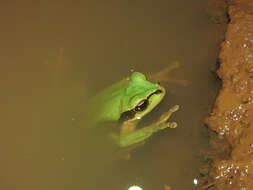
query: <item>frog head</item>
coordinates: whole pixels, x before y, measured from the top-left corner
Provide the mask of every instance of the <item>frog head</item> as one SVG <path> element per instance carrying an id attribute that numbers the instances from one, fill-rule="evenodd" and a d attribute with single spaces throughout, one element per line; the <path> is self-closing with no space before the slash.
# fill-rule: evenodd
<path id="1" fill-rule="evenodd" d="M 130 77 L 128 86 L 126 89 L 124 97 L 122 100 L 121 105 L 121 114 L 120 121 L 126 121 L 124 120 L 133 121 L 140 120 L 140 119 L 151 111 L 163 98 L 165 94 L 165 89 L 161 86 L 158 84 L 152 83 L 146 80 L 146 78 L 144 74 L 138 72 L 134 72 Z"/>

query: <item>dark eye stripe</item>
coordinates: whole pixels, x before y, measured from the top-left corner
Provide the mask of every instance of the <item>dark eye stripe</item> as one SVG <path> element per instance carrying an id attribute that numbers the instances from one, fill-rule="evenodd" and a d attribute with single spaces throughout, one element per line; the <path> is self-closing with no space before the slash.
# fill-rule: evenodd
<path id="1" fill-rule="evenodd" d="M 137 112 L 144 111 L 148 106 L 149 103 L 147 99 L 143 99 L 145 100 L 140 101 L 136 107 L 133 109 Z"/>
<path id="2" fill-rule="evenodd" d="M 134 118 L 134 117 L 136 113 L 134 110 L 128 110 L 130 111 L 123 112 L 120 117 L 118 121 L 121 122 L 127 121 L 128 120 Z"/>
<path id="3" fill-rule="evenodd" d="M 157 90 L 149 95 L 147 98 L 148 100 L 152 95 L 157 94 L 163 93 L 162 92 L 162 90 L 158 89 L 160 90 Z"/>
<path id="4" fill-rule="evenodd" d="M 119 122 L 123 122 L 128 120 L 134 118 L 134 117 L 136 113 L 137 112 L 144 111 L 148 106 L 149 102 L 148 100 L 151 96 L 155 94 L 159 94 L 162 93 L 162 90 L 159 89 L 152 93 L 147 97 L 147 99 L 144 99 L 138 103 L 138 105 L 133 109 L 122 113 L 119 119 Z"/>

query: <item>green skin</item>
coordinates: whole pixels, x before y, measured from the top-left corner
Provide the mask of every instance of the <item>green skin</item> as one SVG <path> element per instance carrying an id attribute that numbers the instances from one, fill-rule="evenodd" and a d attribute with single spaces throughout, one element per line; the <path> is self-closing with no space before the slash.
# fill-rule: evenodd
<path id="1" fill-rule="evenodd" d="M 179 106 L 177 105 L 172 108 L 167 112 L 162 115 L 159 120 L 155 122 L 150 125 L 143 127 L 139 129 L 136 129 L 136 125 L 140 119 L 148 113 L 155 107 L 156 107 L 163 98 L 165 94 L 165 89 L 161 86 L 157 84 L 147 81 L 145 76 L 141 73 L 137 72 L 133 72 L 130 78 L 126 78 L 110 86 L 94 97 L 92 101 L 92 107 L 91 111 L 92 115 L 92 120 L 95 126 L 101 127 L 106 126 L 102 123 L 111 122 L 117 122 L 120 118 L 123 113 L 134 109 L 143 99 L 148 99 L 148 104 L 144 110 L 134 112 L 135 114 L 130 118 L 121 123 L 120 134 L 111 133 L 110 136 L 120 147 L 127 147 L 134 144 L 140 143 L 147 139 L 154 133 L 163 129 L 168 128 L 174 128 L 178 125 L 174 122 L 166 122 L 172 113 L 178 110 Z M 159 91 L 159 94 L 154 92 Z"/>

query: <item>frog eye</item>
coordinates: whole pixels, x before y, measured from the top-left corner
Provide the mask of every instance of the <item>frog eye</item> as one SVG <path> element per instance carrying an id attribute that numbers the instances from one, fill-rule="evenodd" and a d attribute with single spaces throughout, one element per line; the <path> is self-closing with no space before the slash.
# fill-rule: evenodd
<path id="1" fill-rule="evenodd" d="M 137 112 L 144 111 L 147 107 L 149 103 L 147 99 L 143 99 L 145 100 L 140 101 L 136 107 L 133 109 Z"/>

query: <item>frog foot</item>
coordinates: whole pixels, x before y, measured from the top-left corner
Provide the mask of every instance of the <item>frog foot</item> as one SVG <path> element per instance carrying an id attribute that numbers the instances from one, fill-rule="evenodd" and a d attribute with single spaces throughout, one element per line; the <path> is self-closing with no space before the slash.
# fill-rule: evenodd
<path id="1" fill-rule="evenodd" d="M 177 127 L 177 123 L 175 122 L 168 122 L 167 124 L 167 128 L 176 128 Z"/>
<path id="2" fill-rule="evenodd" d="M 158 124 L 165 123 L 171 116 L 171 115 L 179 109 L 179 105 L 177 105 L 173 106 L 173 107 L 168 110 L 170 111 L 165 112 L 160 118 L 157 123 Z"/>
<path id="3" fill-rule="evenodd" d="M 177 123 L 175 122 L 167 122 L 167 121 L 170 117 L 172 114 L 172 113 L 176 112 L 179 108 L 179 105 L 177 105 L 173 106 L 173 107 L 168 110 L 170 111 L 168 111 L 162 115 L 158 121 L 153 124 L 154 128 L 154 131 L 158 131 L 166 128 L 175 128 L 177 127 Z"/>

